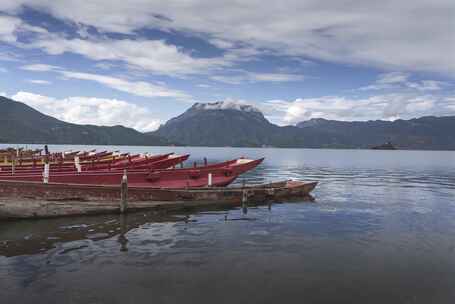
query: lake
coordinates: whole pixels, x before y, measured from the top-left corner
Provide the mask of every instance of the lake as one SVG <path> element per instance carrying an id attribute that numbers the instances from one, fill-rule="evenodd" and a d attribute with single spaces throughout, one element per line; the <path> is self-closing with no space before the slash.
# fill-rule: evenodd
<path id="1" fill-rule="evenodd" d="M 263 182 L 288 178 L 321 181 L 314 192 L 315 202 L 289 202 L 251 208 L 244 215 L 241 209 L 209 210 L 186 214 L 160 215 L 146 212 L 130 214 L 0 223 L 0 303 L 299 303 L 453 303 L 455 296 L 455 152 L 280 149 L 157 147 L 95 147 L 100 150 L 107 149 L 135 152 L 164 152 L 191 153 L 190 163 L 208 157 L 209 162 L 244 156 L 252 158 L 267 157 L 263 164 L 236 182 Z M 77 146 L 50 146 L 51 151 L 88 148 Z"/>

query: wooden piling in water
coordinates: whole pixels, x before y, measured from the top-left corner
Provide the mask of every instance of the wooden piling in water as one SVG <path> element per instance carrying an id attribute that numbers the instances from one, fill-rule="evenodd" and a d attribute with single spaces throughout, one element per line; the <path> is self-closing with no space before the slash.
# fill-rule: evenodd
<path id="1" fill-rule="evenodd" d="M 120 207 L 120 211 L 121 213 L 125 213 L 128 207 L 128 189 L 127 172 L 128 171 L 124 170 L 124 175 L 123 175 L 121 184 L 120 188 L 121 194 Z"/>
<path id="2" fill-rule="evenodd" d="M 245 190 L 245 188 L 242 192 L 242 208 L 243 214 L 247 214 L 248 210 L 247 204 L 248 198 L 248 190 Z"/>

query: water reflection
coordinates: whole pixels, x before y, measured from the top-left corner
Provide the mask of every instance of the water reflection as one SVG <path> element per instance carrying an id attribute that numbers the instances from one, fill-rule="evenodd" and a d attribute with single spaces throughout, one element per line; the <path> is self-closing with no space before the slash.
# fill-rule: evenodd
<path id="1" fill-rule="evenodd" d="M 122 216 L 117 215 L 0 223 L 0 296 L 8 303 L 50 303 L 61 302 L 84 303 L 146 303 L 155 302 L 248 303 L 291 302 L 297 299 L 312 303 L 322 302 L 411 303 L 450 303 L 455 297 L 453 286 L 455 275 L 455 154 L 435 152 L 408 152 L 388 153 L 365 151 L 329 151 L 253 149 L 210 149 L 196 148 L 192 153 L 195 158 L 209 156 L 209 161 L 245 155 L 266 155 L 267 161 L 256 170 L 245 175 L 246 182 L 262 182 L 290 178 L 321 181 L 315 192 L 316 203 L 290 202 L 265 206 L 248 206 L 246 215 L 241 208 L 204 210 L 185 214 L 134 213 Z"/>
<path id="2" fill-rule="evenodd" d="M 131 230 L 150 222 L 158 223 L 177 222 L 185 220 L 185 216 L 161 214 L 149 213 L 133 213 L 126 215 L 113 215 L 63 218 L 59 219 L 52 219 L 13 221 L 0 224 L 0 255 L 8 257 L 20 255 L 27 255 L 43 253 L 65 243 L 75 242 L 81 240 L 86 240 L 97 241 L 112 238 L 116 236 L 120 245 L 120 251 L 127 251 L 127 243 L 128 245 L 127 233 Z M 79 249 L 89 247 L 86 245 L 77 246 L 64 249 L 57 254 L 64 254 Z"/>

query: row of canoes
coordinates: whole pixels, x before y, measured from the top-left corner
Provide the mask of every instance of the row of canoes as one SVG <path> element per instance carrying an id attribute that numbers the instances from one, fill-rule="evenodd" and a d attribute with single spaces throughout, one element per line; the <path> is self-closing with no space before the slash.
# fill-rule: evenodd
<path id="1" fill-rule="evenodd" d="M 242 158 L 211 164 L 205 160 L 203 165 L 185 167 L 183 164 L 190 156 L 170 153 L 157 155 L 133 155 L 107 151 L 49 153 L 46 146 L 44 155 L 39 150 L 18 153 L 0 151 L 0 154 L 11 155 L 11 162 L 6 159 L 0 166 L 0 218 L 40 217 L 110 212 L 114 210 L 123 210 L 126 200 L 130 209 L 174 209 L 215 204 L 235 205 L 245 201 L 255 202 L 286 199 L 295 197 L 306 198 L 318 183 L 314 182 L 285 181 L 259 185 L 245 185 L 241 187 L 226 187 L 242 174 L 257 167 L 264 160 Z M 17 154 L 23 156 L 17 159 Z"/>
<path id="2" fill-rule="evenodd" d="M 205 164 L 201 166 L 182 167 L 177 169 L 176 166 L 188 159 L 190 155 L 177 155 L 173 153 L 149 156 L 145 155 L 124 155 L 113 158 L 111 153 L 105 151 L 98 155 L 96 161 L 92 158 L 87 162 L 85 157 L 82 161 L 75 153 L 73 162 L 38 164 L 31 164 L 25 163 L 21 165 L 12 164 L 0 166 L 0 180 L 31 182 L 102 185 L 119 185 L 124 175 L 127 176 L 129 187 L 143 187 L 173 189 L 180 188 L 190 188 L 210 186 L 226 186 L 233 182 L 238 176 L 254 168 L 261 163 L 264 159 L 253 160 L 241 158 L 213 164 Z"/>

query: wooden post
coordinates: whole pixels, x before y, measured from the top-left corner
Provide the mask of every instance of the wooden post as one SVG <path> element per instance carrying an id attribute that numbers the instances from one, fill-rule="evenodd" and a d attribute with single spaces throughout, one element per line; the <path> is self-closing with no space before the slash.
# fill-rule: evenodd
<path id="1" fill-rule="evenodd" d="M 79 156 L 75 156 L 74 158 L 74 162 L 75 166 L 77 172 L 80 173 L 81 171 L 81 167 L 80 160 Z"/>
<path id="2" fill-rule="evenodd" d="M 120 211 L 121 213 L 125 213 L 127 209 L 128 205 L 128 187 L 127 174 L 127 170 L 124 170 L 124 173 L 122 178 L 121 187 L 121 194 Z"/>
<path id="3" fill-rule="evenodd" d="M 45 163 L 44 166 L 43 179 L 43 183 L 48 184 L 49 182 L 50 165 L 49 163 Z"/>
<path id="4" fill-rule="evenodd" d="M 12 169 L 12 175 L 15 175 L 15 161 L 14 157 L 11 161 Z"/>
<path id="5" fill-rule="evenodd" d="M 212 185 L 212 173 L 208 173 L 208 187 L 211 187 Z"/>
<path id="6" fill-rule="evenodd" d="M 126 235 L 127 231 L 127 215 L 125 214 L 121 214 L 120 217 L 120 233 L 118 238 L 118 242 L 119 242 L 121 246 L 120 251 L 123 252 L 127 252 L 128 250 L 127 243 L 128 245 L 128 240 L 125 235 Z"/>
<path id="7" fill-rule="evenodd" d="M 204 157 L 204 166 L 207 166 L 208 164 L 207 159 L 208 158 Z"/>
<path id="8" fill-rule="evenodd" d="M 242 208 L 243 214 L 247 214 L 248 210 L 247 206 L 248 196 L 248 190 L 243 190 L 242 193 Z"/>
<path id="9" fill-rule="evenodd" d="M 43 183 L 47 184 L 49 181 L 49 174 L 50 170 L 49 165 L 49 152 L 48 147 L 46 144 L 44 148 L 45 151 L 44 164 L 43 179 Z"/>

